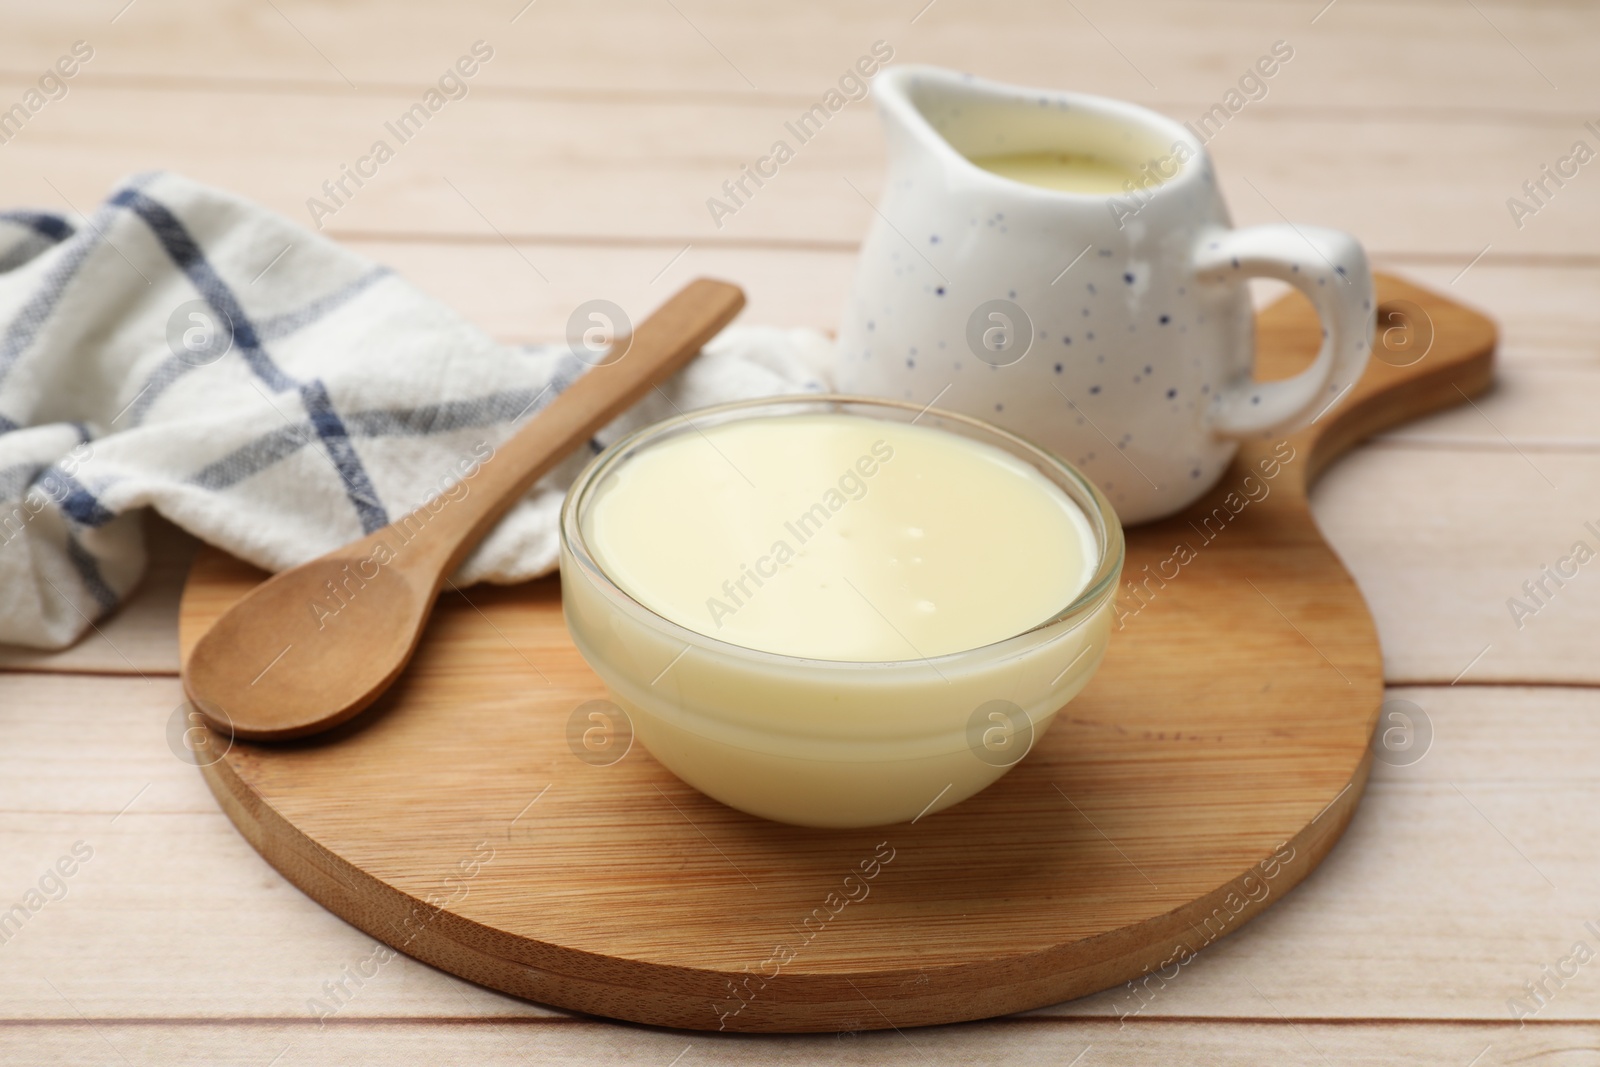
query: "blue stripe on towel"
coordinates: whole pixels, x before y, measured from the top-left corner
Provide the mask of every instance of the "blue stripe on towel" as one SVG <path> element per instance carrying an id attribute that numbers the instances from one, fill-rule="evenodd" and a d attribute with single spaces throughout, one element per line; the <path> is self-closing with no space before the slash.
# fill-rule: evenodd
<path id="1" fill-rule="evenodd" d="M 74 478 L 57 468 L 49 468 L 41 474 L 36 483 L 69 518 L 83 526 L 95 528 L 105 525 L 115 518 L 116 514 L 105 507 L 96 496 Z"/>
<path id="2" fill-rule="evenodd" d="M 73 228 L 62 216 L 41 212 L 22 210 L 0 212 L 0 220 L 9 221 L 28 228 L 42 236 L 57 242 L 65 239 L 73 234 Z"/>
<path id="3" fill-rule="evenodd" d="M 318 379 L 301 386 L 300 395 L 311 419 L 312 424 L 325 446 L 345 485 L 347 495 L 356 508 L 365 532 L 370 533 L 388 524 L 389 519 L 368 476 L 361 463 L 344 424 L 334 407 L 323 383 Z"/>
<path id="4" fill-rule="evenodd" d="M 276 391 L 296 389 L 339 474 L 365 531 L 370 533 L 388 523 L 387 515 L 322 382 L 300 383 L 277 366 L 261 345 L 260 337 L 235 295 L 206 259 L 197 241 L 169 209 L 134 187 L 117 193 L 112 202 L 129 208 L 147 224 L 175 264 L 182 270 L 212 307 L 231 321 L 235 348 L 256 376 Z"/>
<path id="5" fill-rule="evenodd" d="M 5 247 L 0 248 L 0 273 L 6 273 L 22 267 L 72 235 L 73 230 L 60 216 L 28 211 L 0 212 L 0 222 L 7 222 L 24 232 L 14 234 L 7 231 Z"/>
<path id="6" fill-rule="evenodd" d="M 380 266 L 370 270 L 333 292 L 317 298 L 301 307 L 261 321 L 255 329 L 260 340 L 275 340 L 292 334 L 308 326 L 347 303 L 379 281 L 393 274 L 389 268 Z"/>
<path id="7" fill-rule="evenodd" d="M 258 341 L 278 339 L 292 334 L 314 323 L 346 303 L 378 281 L 392 273 L 388 267 L 377 267 L 337 290 L 293 310 L 262 321 L 253 327 Z M 197 367 L 175 356 L 168 356 L 153 371 L 127 413 L 128 426 L 140 426 L 149 410 L 168 388 Z"/>
<path id="8" fill-rule="evenodd" d="M 4 380 L 19 357 L 30 345 L 59 302 L 66 288 L 75 277 L 89 255 L 101 245 L 103 232 L 117 209 L 109 202 L 99 207 L 83 231 L 74 231 L 70 236 L 75 246 L 65 253 L 49 272 L 35 294 L 14 316 L 0 343 L 0 383 Z M 124 191 L 136 191 L 157 175 L 147 173 L 132 178 Z"/>
<path id="9" fill-rule="evenodd" d="M 214 491 L 228 488 L 256 474 L 292 454 L 308 443 L 309 432 L 302 426 L 285 426 L 261 436 L 206 465 L 190 478 L 193 483 L 201 488 Z"/>
<path id="10" fill-rule="evenodd" d="M 90 254 L 100 245 L 100 239 L 95 230 L 100 223 L 96 222 L 75 238 L 76 245 L 64 253 L 47 274 L 40 287 L 15 315 L 0 341 L 0 383 L 4 379 L 21 354 L 27 350 L 59 302 L 63 293 Z M 102 223 L 106 214 L 103 209 L 96 213 Z"/>
<path id="11" fill-rule="evenodd" d="M 546 405 L 566 383 L 558 379 L 549 388 L 502 390 L 467 399 L 411 408 L 375 409 L 353 412 L 342 418 L 345 433 L 353 439 L 399 436 L 423 436 L 453 432 L 468 428 L 501 424 L 514 425 L 514 420 Z M 254 475 L 294 453 L 308 442 L 309 433 L 300 426 L 285 426 L 261 436 L 210 463 L 192 476 L 191 482 L 207 490 L 222 490 Z"/>
<path id="12" fill-rule="evenodd" d="M 128 427 L 135 427 L 141 425 L 150 408 L 169 387 L 185 375 L 200 368 L 173 355 L 169 355 L 155 368 L 126 412 Z"/>
<path id="13" fill-rule="evenodd" d="M 541 393 L 554 394 L 556 385 L 545 389 L 501 390 L 470 398 L 408 408 L 373 409 L 350 413 L 344 420 L 355 437 L 421 436 L 452 432 L 461 429 L 511 421 L 524 412 L 537 400 L 542 400 Z"/>
<path id="14" fill-rule="evenodd" d="M 96 559 L 73 537 L 69 534 L 66 545 L 67 554 L 85 588 L 100 606 L 103 612 L 111 610 L 118 604 L 119 598 L 104 579 Z"/>
<path id="15" fill-rule="evenodd" d="M 129 208 L 148 225 L 168 255 L 214 309 L 228 319 L 232 326 L 234 346 L 254 374 L 275 391 L 285 391 L 296 387 L 298 383 L 278 367 L 261 347 L 259 336 L 234 294 L 206 259 L 199 245 L 177 217 L 167 208 L 138 189 L 123 189 L 112 198 L 111 203 Z"/>

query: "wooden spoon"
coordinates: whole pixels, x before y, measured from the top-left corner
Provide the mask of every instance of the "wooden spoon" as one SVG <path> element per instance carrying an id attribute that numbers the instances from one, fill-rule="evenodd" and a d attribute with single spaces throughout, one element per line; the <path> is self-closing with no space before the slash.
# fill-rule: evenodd
<path id="1" fill-rule="evenodd" d="M 611 347 L 624 356 L 587 371 L 517 433 L 483 458 L 462 456 L 462 468 L 439 473 L 462 478 L 455 489 L 372 534 L 267 580 L 222 616 L 198 641 L 182 670 L 183 685 L 192 704 L 218 729 L 250 740 L 282 740 L 312 735 L 350 719 L 386 690 L 410 660 L 443 583 L 494 524 L 545 473 L 684 364 L 744 306 L 744 294 L 734 285 L 699 278 L 670 299 L 626 339 Z"/>

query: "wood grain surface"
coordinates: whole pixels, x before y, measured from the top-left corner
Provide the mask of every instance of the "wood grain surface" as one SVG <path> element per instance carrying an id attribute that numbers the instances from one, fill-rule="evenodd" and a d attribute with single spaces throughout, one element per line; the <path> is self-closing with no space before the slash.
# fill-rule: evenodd
<path id="1" fill-rule="evenodd" d="M 304 219 L 304 200 L 473 39 L 492 40 L 497 55 L 468 98 L 418 140 L 331 226 L 343 244 L 386 265 L 505 341 L 556 340 L 574 305 L 599 295 L 622 302 L 635 319 L 697 273 L 737 278 L 750 294 L 747 322 L 832 329 L 871 210 L 843 181 L 876 196 L 884 167 L 869 103 L 852 104 L 757 203 L 719 232 L 697 213 L 709 191 L 771 141 L 769 125 L 728 125 L 743 106 L 807 107 L 875 38 L 892 42 L 901 61 L 946 64 L 994 78 L 1127 97 L 1184 120 L 1211 105 L 1275 39 L 1293 42 L 1296 59 L 1208 145 L 1239 225 L 1293 220 L 1343 226 L 1360 236 L 1377 263 L 1490 312 L 1503 329 L 1495 384 L 1468 404 L 1382 433 L 1328 468 L 1310 495 L 1315 520 L 1361 588 L 1381 635 L 1388 695 L 1426 708 L 1435 736 L 1425 760 L 1405 767 L 1378 762 L 1340 848 L 1280 903 L 1208 949 L 1142 1011 L 1126 986 L 1004 1021 L 929 1030 L 753 1039 L 620 1026 L 497 994 L 400 955 L 323 1024 L 307 1002 L 373 952 L 373 940 L 300 893 L 248 847 L 166 735 L 180 701 L 176 607 L 194 542 L 157 519 L 146 535 L 156 565 L 132 600 L 64 654 L 0 648 L 0 900 L 15 901 L 77 839 L 93 844 L 97 857 L 0 952 L 0 1060 L 51 1064 L 487 1064 L 541 1060 L 650 1067 L 769 1062 L 1101 1064 L 1150 1063 L 1584 1063 L 1600 1054 L 1600 987 L 1587 968 L 1523 1026 L 1506 1003 L 1586 935 L 1600 858 L 1593 761 L 1600 748 L 1600 583 L 1587 573 L 1518 630 L 1505 602 L 1600 516 L 1600 262 L 1592 166 L 1519 230 L 1505 202 L 1600 114 L 1599 7 L 1567 0 L 1216 0 L 960 0 L 785 5 L 714 0 L 384 2 L 221 0 L 202 9 L 173 0 L 89 0 L 56 6 L 0 0 L 0 101 L 12 103 L 77 39 L 92 41 L 96 59 L 0 153 L 0 204 L 88 212 L 122 174 L 172 166 Z M 555 200 L 576 178 L 604 182 L 604 195 Z M 812 222 L 826 242 L 795 241 L 796 220 Z M 486 212 L 478 217 L 440 178 L 445 175 Z M 640 140 L 673 113 L 670 136 Z M 837 163 L 830 186 L 807 173 Z"/>
<path id="2" fill-rule="evenodd" d="M 1022 764 L 980 796 L 917 824 L 833 833 L 778 826 L 726 808 L 686 788 L 639 749 L 601 767 L 569 744 L 569 715 L 606 694 L 571 645 L 561 618 L 557 580 L 445 598 L 409 671 L 378 705 L 323 741 L 271 746 L 236 744 L 203 766 L 214 793 L 251 844 L 310 896 L 385 943 L 481 984 L 561 1007 L 664 1026 L 735 1031 L 870 1030 L 981 1018 L 1058 1002 L 1181 967 L 1297 884 L 1333 846 L 1362 795 L 1382 690 L 1381 654 L 1361 595 L 1311 523 L 1305 491 L 1319 469 L 1363 436 L 1481 391 L 1489 378 L 1496 331 L 1486 319 L 1434 294 L 1384 276 L 1378 293 L 1388 344 L 1348 395 L 1292 439 L 1248 444 L 1211 495 L 1177 518 L 1130 530 L 1118 631 L 1098 676 Z M 184 647 L 263 576 L 211 550 L 194 566 L 180 616 Z M 1314 356 L 1321 329 L 1298 294 L 1262 315 L 1261 373 L 1281 377 Z"/>

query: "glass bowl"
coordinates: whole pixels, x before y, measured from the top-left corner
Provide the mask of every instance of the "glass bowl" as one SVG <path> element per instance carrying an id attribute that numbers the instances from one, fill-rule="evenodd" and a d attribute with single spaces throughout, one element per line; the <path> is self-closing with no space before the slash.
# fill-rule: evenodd
<path id="1" fill-rule="evenodd" d="M 725 804 L 767 819 L 813 827 L 861 827 L 910 821 L 958 803 L 992 784 L 1029 752 L 1062 707 L 1083 689 L 1104 657 L 1124 555 L 1122 528 L 1107 498 L 1073 466 L 1025 440 L 978 419 L 892 400 L 810 394 L 730 403 L 670 418 L 629 434 L 600 453 L 573 483 L 562 508 L 560 569 L 565 620 L 576 647 L 630 718 L 636 739 L 683 781 Z M 1083 591 L 1046 621 L 982 647 L 927 658 L 872 662 L 809 659 L 746 648 L 687 629 L 648 609 L 617 585 L 598 564 L 585 541 L 585 513 L 607 474 L 642 450 L 670 437 L 737 420 L 768 419 L 821 412 L 850 414 L 891 422 L 917 422 L 993 446 L 1033 466 L 1077 504 L 1094 532 L 1093 573 Z M 973 560 L 973 581 L 983 581 L 981 558 Z"/>

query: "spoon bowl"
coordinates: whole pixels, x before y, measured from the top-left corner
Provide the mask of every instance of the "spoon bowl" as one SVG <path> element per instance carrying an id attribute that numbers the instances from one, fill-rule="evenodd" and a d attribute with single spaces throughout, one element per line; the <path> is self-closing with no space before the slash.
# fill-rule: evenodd
<path id="1" fill-rule="evenodd" d="M 407 571 L 386 567 L 357 587 L 350 578 L 363 559 L 327 556 L 274 576 L 215 624 L 197 643 L 184 674 L 185 688 L 198 709 L 216 725 L 248 739 L 290 739 L 330 729 L 358 713 L 392 683 L 412 655 L 436 595 L 432 588 L 413 580 Z M 344 593 L 343 604 L 336 599 L 334 589 Z"/>

